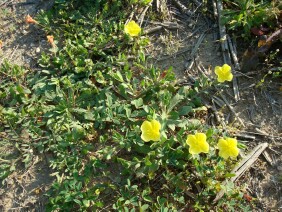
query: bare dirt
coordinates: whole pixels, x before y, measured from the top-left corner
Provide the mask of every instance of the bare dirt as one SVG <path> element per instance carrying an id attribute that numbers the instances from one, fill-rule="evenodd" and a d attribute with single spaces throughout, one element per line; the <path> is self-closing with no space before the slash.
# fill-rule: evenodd
<path id="1" fill-rule="evenodd" d="M 47 50 L 49 46 L 46 40 L 46 36 L 34 25 L 29 25 L 25 23 L 25 16 L 29 13 L 32 17 L 42 9 L 47 9 L 51 7 L 54 1 L 46 0 L 36 0 L 32 1 L 18 0 L 5 1 L 5 0 L 0 2 L 0 39 L 2 42 L 2 48 L 0 48 L 0 65 L 5 61 L 25 67 L 27 69 L 32 69 L 36 70 L 38 68 L 37 61 L 42 51 Z M 47 201 L 46 193 L 49 189 L 54 177 L 49 175 L 53 172 L 48 166 L 47 159 L 43 156 L 35 156 L 32 161 L 31 167 L 25 168 L 23 164 L 18 165 L 13 173 L 6 179 L 0 183 L 0 211 L 7 211 L 11 212 L 16 211 L 44 211 L 44 206 Z M 1 151 L 10 151 L 11 155 L 19 155 L 17 149 L 9 146 L 10 149 L 0 148 Z M 11 141 L 12 143 L 16 141 Z"/>
<path id="2" fill-rule="evenodd" d="M 253 74 L 246 73 L 237 77 L 240 96 L 240 101 L 235 101 L 231 82 L 229 88 L 221 92 L 226 97 L 227 102 L 213 104 L 212 96 L 220 97 L 218 90 L 205 99 L 206 107 L 212 107 L 216 110 L 209 110 L 209 117 L 220 116 L 228 129 L 233 129 L 237 135 L 240 134 L 244 136 L 237 138 L 247 146 L 245 154 L 260 143 L 266 142 L 270 144 L 266 150 L 246 173 L 238 180 L 237 184 L 245 185 L 245 193 L 251 197 L 255 207 L 254 211 L 282 211 L 282 131 L 281 120 L 282 114 L 281 81 L 268 77 L 261 87 L 256 86 L 268 71 L 263 64 L 260 64 Z M 151 56 L 151 62 L 164 70 L 172 68 L 182 83 L 191 84 L 203 74 L 214 79 L 213 68 L 224 64 L 219 39 L 217 22 L 211 14 L 205 15 L 194 6 L 195 14 L 192 16 L 187 16 L 172 3 L 160 6 L 159 10 L 163 11 L 167 23 L 151 22 L 144 20 L 142 27 L 149 29 L 158 26 L 164 26 L 160 29 L 149 34 L 151 42 L 147 49 L 147 54 Z M 38 68 L 37 60 L 43 50 L 47 48 L 46 36 L 33 25 L 27 25 L 24 21 L 25 15 L 29 14 L 33 16 L 41 9 L 49 9 L 53 1 L 44 0 L 38 1 L 27 1 L 21 0 L 5 1 L 0 3 L 0 38 L 3 42 L 3 46 L 0 50 L 0 65 L 6 59 L 10 62 L 32 69 Z M 45 159 L 37 157 L 32 166 L 27 170 L 23 168 L 16 171 L 1 184 L 0 191 L 0 211 L 19 211 L 23 209 L 37 211 L 44 210 L 44 204 L 46 200 L 43 194 L 49 187 L 53 179 L 49 174 L 52 173 Z M 238 49 L 238 57 L 240 58 L 245 47 Z M 228 105 L 232 106 L 236 114 L 231 111 Z M 219 125 L 218 120 L 211 122 L 215 125 Z M 245 124 L 244 128 L 239 121 L 238 117 Z M 240 130 L 234 130 L 237 126 Z"/>

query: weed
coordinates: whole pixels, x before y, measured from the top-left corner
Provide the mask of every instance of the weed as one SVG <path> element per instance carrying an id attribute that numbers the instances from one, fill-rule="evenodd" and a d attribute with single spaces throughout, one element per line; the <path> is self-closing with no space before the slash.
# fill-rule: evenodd
<path id="1" fill-rule="evenodd" d="M 81 211 L 92 210 L 144 211 L 148 209 L 153 211 L 204 210 L 236 208 L 244 205 L 238 188 L 231 184 L 225 185 L 226 195 L 219 205 L 211 204 L 223 181 L 231 176 L 230 172 L 235 163 L 237 154 L 232 154 L 233 158 L 225 160 L 218 156 L 217 143 L 219 138 L 228 136 L 220 130 L 204 125 L 196 114 L 204 109 L 199 100 L 199 93 L 211 83 L 207 80 L 195 83 L 193 88 L 188 86 L 180 87 L 171 69 L 164 72 L 147 64 L 144 49 L 148 43 L 148 38 L 138 34 L 132 37 L 124 32 L 124 25 L 134 3 L 138 9 L 149 2 L 139 3 L 135 1 L 110 1 L 102 0 L 66 1 L 57 1 L 52 11 L 41 13 L 36 19 L 42 29 L 55 40 L 49 52 L 43 53 L 39 62 L 42 70 L 35 73 L 17 66 L 12 66 L 6 62 L 1 68 L 6 80 L 0 86 L 1 119 L 13 137 L 17 138 L 22 161 L 28 165 L 34 155 L 47 152 L 53 156 L 48 159 L 57 179 L 49 192 L 48 211 Z M 204 143 L 204 151 L 190 151 L 186 142 L 188 135 L 199 135 L 203 135 L 199 141 L 189 140 L 188 144 L 197 149 L 197 142 Z M 152 133 L 148 124 L 153 122 Z M 143 123 L 147 123 L 147 127 L 141 127 Z M 232 146 L 237 152 L 237 147 Z M 143 130 L 145 136 L 141 136 Z"/>
<path id="2" fill-rule="evenodd" d="M 223 10 L 223 15 L 222 20 L 223 24 L 227 24 L 229 29 L 234 30 L 242 29 L 243 33 L 242 32 L 241 36 L 248 39 L 250 35 L 250 29 L 253 27 L 258 26 L 264 23 L 271 25 L 272 21 L 271 20 L 275 19 L 279 13 L 278 4 L 280 3 L 273 1 L 274 2 L 265 1 L 261 1 L 257 2 L 253 0 L 237 0 L 233 1 L 225 0 L 226 5 L 227 8 Z"/>

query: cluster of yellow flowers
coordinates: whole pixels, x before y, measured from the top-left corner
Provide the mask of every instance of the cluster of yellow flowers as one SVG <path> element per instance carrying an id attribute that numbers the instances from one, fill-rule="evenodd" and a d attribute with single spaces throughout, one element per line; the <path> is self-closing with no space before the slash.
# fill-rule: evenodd
<path id="1" fill-rule="evenodd" d="M 204 153 L 208 153 L 209 151 L 209 145 L 207 141 L 206 140 L 206 135 L 203 133 L 197 133 L 194 135 L 188 135 L 186 142 L 189 147 L 189 153 L 194 154 Z M 147 121 L 147 120 L 142 123 L 141 127 L 141 131 L 142 131 L 141 137 L 145 142 L 152 141 L 159 141 L 161 136 L 160 133 L 161 125 L 157 120 Z M 233 138 L 224 138 L 226 139 L 221 138 L 218 142 L 217 146 L 219 150 L 219 156 L 225 159 L 231 158 L 235 158 L 239 155 L 239 150 L 237 146 L 237 140 Z"/>

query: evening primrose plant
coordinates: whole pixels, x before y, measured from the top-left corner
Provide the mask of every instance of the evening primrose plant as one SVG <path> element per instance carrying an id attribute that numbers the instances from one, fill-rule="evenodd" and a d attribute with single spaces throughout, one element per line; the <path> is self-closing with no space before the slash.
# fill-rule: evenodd
<path id="1" fill-rule="evenodd" d="M 240 195 L 239 188 L 230 187 L 222 200 L 223 204 L 214 205 L 212 202 L 224 181 L 233 176 L 230 172 L 239 158 L 237 140 L 222 130 L 206 125 L 197 112 L 204 110 L 200 101 L 199 94 L 203 88 L 200 84 L 193 86 L 180 86 L 171 68 L 165 72 L 148 64 L 143 50 L 148 43 L 148 38 L 140 36 L 142 29 L 132 22 L 125 23 L 130 15 L 131 1 L 87 1 L 69 0 L 71 1 L 56 1 L 54 8 L 48 12 L 43 12 L 34 18 L 48 35 L 54 36 L 56 43 L 56 52 L 52 51 L 53 47 L 42 55 L 39 61 L 42 71 L 30 73 L 20 68 L 5 64 L 0 70 L 10 76 L 0 86 L 0 111 L 1 129 L 5 128 L 14 138 L 22 138 L 22 131 L 29 140 L 19 139 L 22 157 L 25 162 L 32 164 L 33 157 L 47 153 L 49 164 L 53 171 L 52 175 L 56 178 L 48 192 L 49 201 L 47 211 L 97 211 L 104 210 L 127 211 L 177 211 L 184 210 L 207 211 L 212 210 L 216 211 L 225 210 L 231 207 L 231 200 L 241 207 L 244 203 Z M 136 4 L 137 9 L 142 9 L 142 4 Z"/>

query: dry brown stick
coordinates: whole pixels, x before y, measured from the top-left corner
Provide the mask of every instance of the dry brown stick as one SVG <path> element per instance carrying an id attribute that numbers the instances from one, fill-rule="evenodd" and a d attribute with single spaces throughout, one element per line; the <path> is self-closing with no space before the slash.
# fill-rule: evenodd
<path id="1" fill-rule="evenodd" d="M 218 23 L 219 29 L 220 39 L 222 50 L 224 62 L 226 64 L 230 64 L 232 68 L 230 53 L 229 52 L 229 51 L 227 39 L 226 29 L 225 25 L 222 25 L 221 22 L 221 15 L 223 8 L 221 0 L 217 0 L 217 11 Z M 237 102 L 240 98 L 238 86 L 237 79 L 234 75 L 232 82 L 233 84 L 233 90 L 235 99 Z"/>
<path id="2" fill-rule="evenodd" d="M 230 53 L 232 57 L 235 67 L 235 70 L 240 70 L 240 67 L 237 56 L 235 53 L 232 42 L 229 35 L 227 35 L 227 39 Z M 233 86 L 234 96 L 236 101 L 240 100 L 240 95 L 238 86 L 237 79 L 234 74 L 234 77 L 233 82 L 232 80 Z"/>
<path id="3" fill-rule="evenodd" d="M 150 34 L 160 30 L 163 29 L 163 26 L 158 26 L 154 27 L 144 30 L 144 34 Z"/>
<path id="4" fill-rule="evenodd" d="M 129 17 L 125 23 L 125 25 L 132 20 L 133 17 L 136 9 L 137 9 L 137 4 L 132 10 L 132 11 Z"/>
<path id="5" fill-rule="evenodd" d="M 212 99 L 213 103 L 214 101 L 221 109 L 225 104 L 226 106 L 225 102 L 218 97 L 217 96 L 213 96 Z"/>
<path id="6" fill-rule="evenodd" d="M 150 21 L 149 23 L 157 25 L 160 25 L 166 28 L 171 29 L 179 29 L 180 27 L 178 23 L 176 22 L 165 21 L 163 22 Z"/>
<path id="7" fill-rule="evenodd" d="M 263 143 L 261 144 L 260 144 L 256 147 L 240 162 L 240 163 L 230 172 L 235 174 L 235 176 L 231 178 L 230 179 L 229 181 L 226 181 L 222 184 L 226 185 L 227 183 L 228 182 L 234 182 L 238 179 L 239 179 L 242 174 L 255 162 L 263 151 L 268 147 L 268 143 Z M 213 203 L 215 203 L 224 195 L 225 191 L 223 190 L 221 190 L 213 201 Z"/>
<path id="8" fill-rule="evenodd" d="M 178 0 L 173 0 L 173 1 L 177 7 L 181 10 L 181 12 L 189 16 L 192 16 L 193 14 L 193 12 L 192 12 Z"/>
<path id="9" fill-rule="evenodd" d="M 216 19 L 218 18 L 217 5 L 215 1 L 216 0 L 212 0 L 212 2 L 213 6 L 212 4 L 213 8 L 214 15 Z"/>
<path id="10" fill-rule="evenodd" d="M 264 150 L 263 155 L 268 163 L 272 166 L 273 166 L 273 161 L 267 151 L 265 151 Z"/>
<path id="11" fill-rule="evenodd" d="M 240 134 L 235 134 L 234 136 L 241 138 L 252 140 L 255 140 L 256 138 L 256 137 L 251 135 L 239 133 Z"/>
<path id="12" fill-rule="evenodd" d="M 236 101 L 239 101 L 240 99 L 239 89 L 236 76 L 233 76 L 232 85 L 233 83 L 233 88 L 234 96 Z"/>
<path id="13" fill-rule="evenodd" d="M 192 0 L 196 5 L 198 7 L 202 5 L 202 3 L 196 0 Z"/>
<path id="14" fill-rule="evenodd" d="M 0 7 L 6 4 L 9 0 L 7 0 L 3 2 L 0 4 Z"/>
<path id="15" fill-rule="evenodd" d="M 244 131 L 240 131 L 243 133 L 255 135 L 268 137 L 273 138 L 282 139 L 282 137 L 280 136 L 273 135 L 269 135 L 261 131 L 262 132 L 256 132 Z"/>
<path id="16" fill-rule="evenodd" d="M 239 64 L 237 55 L 234 49 L 233 44 L 229 35 L 227 35 L 227 39 L 230 52 L 235 66 L 235 70 L 240 70 L 240 66 Z"/>
<path id="17" fill-rule="evenodd" d="M 171 29 L 171 30 L 175 29 L 179 29 L 180 27 L 177 23 L 171 22 L 151 22 L 149 23 L 160 25 L 155 27 L 154 27 L 146 29 L 145 29 L 144 33 L 146 34 L 150 34 L 160 30 L 164 28 Z"/>
<path id="18" fill-rule="evenodd" d="M 228 102 L 224 95 L 219 92 L 219 96 L 220 95 L 222 99 L 225 103 L 229 109 L 233 114 L 235 117 L 240 123 L 244 128 L 245 126 L 245 125 L 238 115 L 237 114 L 234 109 Z"/>
<path id="19" fill-rule="evenodd" d="M 228 50 L 227 37 L 226 33 L 226 29 L 225 25 L 222 25 L 221 22 L 221 12 L 223 9 L 222 3 L 221 0 L 217 0 L 217 11 L 218 23 L 219 29 L 220 39 L 219 39 L 221 44 L 223 55 L 224 62 L 228 64 L 231 64 L 231 59 Z"/>
<path id="20" fill-rule="evenodd" d="M 206 35 L 205 31 L 204 33 L 202 33 L 198 40 L 197 41 L 197 42 L 193 49 L 192 50 L 190 56 L 189 54 L 190 58 L 193 58 L 198 49 Z"/>
<path id="21" fill-rule="evenodd" d="M 145 15 L 147 11 L 150 6 L 151 5 L 149 5 L 145 7 L 140 16 L 138 22 L 140 26 L 142 25 Z"/>
<path id="22" fill-rule="evenodd" d="M 196 65 L 196 66 L 199 72 L 205 77 L 209 79 L 210 79 L 210 77 L 206 75 L 206 74 L 202 69 L 200 65 L 197 60 L 197 58 L 195 59 Z"/>
<path id="23" fill-rule="evenodd" d="M 185 194 L 189 196 L 190 197 L 195 200 L 196 199 L 196 195 L 191 192 L 187 191 L 185 191 Z"/>

